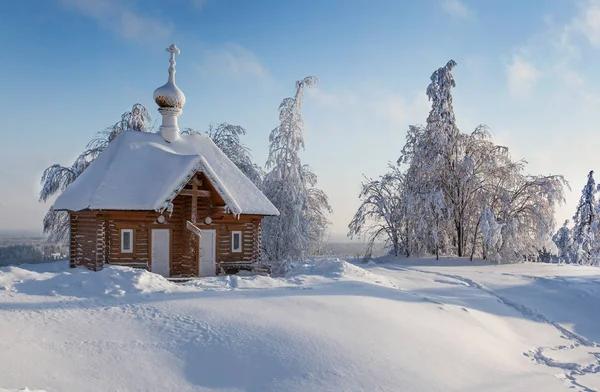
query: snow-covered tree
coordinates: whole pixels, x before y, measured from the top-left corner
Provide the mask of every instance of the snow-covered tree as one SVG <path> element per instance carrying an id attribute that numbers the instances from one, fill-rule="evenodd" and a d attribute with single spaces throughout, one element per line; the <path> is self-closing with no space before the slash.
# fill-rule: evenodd
<path id="1" fill-rule="evenodd" d="M 583 235 L 591 229 L 593 222 L 597 219 L 596 210 L 596 184 L 593 176 L 594 172 L 590 171 L 588 174 L 588 179 L 586 184 L 582 190 L 582 194 L 574 217 L 574 237 L 575 241 L 580 242 Z"/>
<path id="2" fill-rule="evenodd" d="M 452 90 L 456 85 L 454 78 L 451 72 L 457 64 L 454 60 L 450 60 L 445 66 L 440 68 L 433 73 L 430 78 L 431 82 L 426 91 L 428 98 L 432 103 L 432 108 L 427 119 L 427 128 L 429 133 L 434 137 L 436 150 L 452 149 L 455 139 L 459 132 L 456 123 L 453 105 Z"/>
<path id="3" fill-rule="evenodd" d="M 596 184 L 593 176 L 594 172 L 590 171 L 588 174 L 588 179 L 586 184 L 582 190 L 582 194 L 573 219 L 574 224 L 573 231 L 573 261 L 582 264 L 592 264 L 594 248 L 595 236 L 598 225 L 597 205 L 596 196 Z"/>
<path id="4" fill-rule="evenodd" d="M 263 172 L 259 166 L 253 162 L 250 149 L 241 141 L 241 137 L 246 134 L 246 130 L 242 126 L 229 124 L 225 122 L 217 125 L 210 124 L 206 134 L 245 175 L 258 187 L 261 187 Z M 186 128 L 180 133 L 185 134 L 200 134 L 202 133 L 191 128 Z"/>
<path id="5" fill-rule="evenodd" d="M 426 203 L 428 207 L 429 216 L 429 220 L 431 223 L 431 234 L 434 251 L 437 260 L 439 261 L 440 249 L 445 243 L 445 233 L 443 229 L 444 222 L 446 218 L 447 211 L 443 192 L 438 189 L 431 192 L 426 199 Z"/>
<path id="6" fill-rule="evenodd" d="M 512 183 L 505 186 L 505 195 L 507 199 L 501 199 L 501 212 L 498 216 L 505 225 L 502 232 L 503 244 L 501 251 L 502 260 L 508 261 L 529 260 L 537 260 L 538 250 L 550 246 L 555 224 L 554 217 L 556 205 L 564 203 L 564 188 L 567 184 L 562 175 L 535 176 L 525 175 L 518 171 L 512 178 Z"/>
<path id="7" fill-rule="evenodd" d="M 486 206 L 482 215 L 480 228 L 482 236 L 484 258 L 494 261 L 498 260 L 498 250 L 502 245 L 502 235 L 501 230 L 504 225 L 497 222 L 497 220 L 492 210 L 489 206 Z"/>
<path id="8" fill-rule="evenodd" d="M 71 166 L 64 166 L 55 164 L 47 168 L 43 173 L 41 179 L 42 188 L 39 197 L 39 202 L 45 202 L 51 198 L 60 194 L 73 182 L 106 147 L 112 141 L 123 131 L 130 130 L 144 132 L 148 131 L 151 118 L 145 107 L 140 104 L 135 104 L 130 111 L 124 113 L 119 121 L 113 125 L 97 133 L 96 137 L 89 142 L 85 151 L 78 156 Z M 69 234 L 69 217 L 67 212 L 56 211 L 51 206 L 43 221 L 44 234 L 48 235 L 50 241 L 60 243 L 67 242 Z"/>
<path id="9" fill-rule="evenodd" d="M 329 203 L 329 199 L 324 191 L 316 187 L 317 181 L 317 175 L 312 171 L 308 165 L 302 165 L 302 177 L 307 190 L 308 204 L 307 209 L 304 215 L 304 223 L 309 240 L 308 254 L 313 255 L 320 255 L 324 246 L 330 222 L 327 215 L 332 213 L 332 209 Z"/>
<path id="10" fill-rule="evenodd" d="M 563 225 L 552 238 L 556 246 L 558 252 L 557 256 L 561 262 L 570 263 L 572 262 L 571 256 L 572 254 L 572 232 L 569 226 L 569 220 L 565 220 Z"/>
<path id="11" fill-rule="evenodd" d="M 432 107 L 425 126 L 410 125 L 398 164 L 404 170 L 405 186 L 401 200 L 407 213 L 402 218 L 406 226 L 408 253 L 428 254 L 450 253 L 461 256 L 477 254 L 497 260 L 512 261 L 536 258 L 539 250 L 551 244 L 554 222 L 553 216 L 556 205 L 564 201 L 563 188 L 567 183 L 560 175 L 540 176 L 524 175 L 525 161 L 512 159 L 507 148 L 494 143 L 488 128 L 482 124 L 470 133 L 461 133 L 457 127 L 453 108 L 452 89 L 456 84 L 451 72 L 457 64 L 452 60 L 433 73 L 427 91 Z"/>
<path id="12" fill-rule="evenodd" d="M 419 199 L 425 201 L 429 195 L 441 190 L 447 209 L 452 219 L 452 228 L 454 232 L 449 234 L 459 256 L 463 256 L 465 252 L 467 239 L 465 227 L 466 200 L 461 188 L 466 183 L 463 174 L 464 169 L 468 169 L 472 162 L 460 153 L 462 137 L 457 127 L 453 107 L 452 90 L 456 85 L 455 81 L 451 72 L 457 64 L 451 59 L 445 66 L 438 69 L 430 77 L 431 82 L 427 88 L 427 95 L 432 104 L 426 127 L 412 127 L 407 138 L 407 144 L 399 161 L 409 164 L 409 175 L 417 181 L 411 184 L 411 193 L 416 193 Z"/>
<path id="13" fill-rule="evenodd" d="M 96 137 L 91 140 L 86 147 L 86 151 L 82 154 L 90 161 L 96 158 L 108 145 L 112 141 L 120 134 L 125 131 L 133 131 L 146 132 L 150 131 L 154 128 L 151 124 L 152 119 L 146 108 L 140 104 L 135 104 L 130 111 L 125 112 L 121 115 L 121 119 L 111 126 L 97 133 Z"/>
<path id="14" fill-rule="evenodd" d="M 361 203 L 350 224 L 348 236 L 351 238 L 363 235 L 367 237 L 368 249 L 377 241 L 382 241 L 394 256 L 398 256 L 403 252 L 410 256 L 409 233 L 410 227 L 407 202 L 405 198 L 406 194 L 406 187 L 405 176 L 397 166 L 391 166 L 389 172 L 378 179 L 367 178 L 361 185 L 361 191 L 359 197 Z"/>
<path id="15" fill-rule="evenodd" d="M 311 189 L 316 182 L 316 177 L 313 173 L 309 176 L 299 157 L 299 151 L 304 147 L 302 105 L 304 89 L 312 87 L 319 80 L 315 77 L 311 76 L 296 82 L 295 96 L 283 100 L 279 107 L 279 117 L 280 123 L 271 133 L 269 139 L 270 145 L 266 168 L 271 170 L 265 175 L 262 188 L 264 193 L 280 212 L 280 217 L 266 217 L 263 222 L 263 243 L 264 257 L 273 264 L 281 263 L 285 268 L 285 262 L 292 260 L 300 260 L 305 258 L 310 245 L 309 223 L 311 215 L 315 215 L 316 203 L 320 208 L 321 212 L 327 211 L 329 207 L 323 203 L 327 201 L 324 194 L 313 190 L 312 195 L 320 195 L 311 199 Z"/>

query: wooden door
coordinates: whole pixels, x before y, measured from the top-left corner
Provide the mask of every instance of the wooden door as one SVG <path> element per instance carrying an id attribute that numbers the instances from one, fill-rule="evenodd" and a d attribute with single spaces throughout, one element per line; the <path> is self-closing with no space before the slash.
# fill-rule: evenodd
<path id="1" fill-rule="evenodd" d="M 199 276 L 212 276 L 216 275 L 216 230 L 206 230 L 202 229 L 201 232 L 201 239 L 199 245 L 200 264 L 199 269 Z"/>
<path id="2" fill-rule="evenodd" d="M 151 232 L 151 271 L 166 277 L 170 276 L 170 229 L 152 229 Z"/>

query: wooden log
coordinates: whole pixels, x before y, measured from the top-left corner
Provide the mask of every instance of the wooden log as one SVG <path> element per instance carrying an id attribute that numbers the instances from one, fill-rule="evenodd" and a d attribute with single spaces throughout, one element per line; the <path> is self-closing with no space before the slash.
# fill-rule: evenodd
<path id="1" fill-rule="evenodd" d="M 97 215 L 97 222 L 96 227 L 97 225 L 96 242 L 96 257 L 94 269 L 96 270 L 101 270 L 104 266 L 105 260 L 105 256 L 104 252 L 105 246 L 104 242 L 105 234 L 105 223 L 104 216 L 100 215 Z"/>
<path id="2" fill-rule="evenodd" d="M 193 196 L 205 198 L 209 198 L 211 197 L 211 193 L 210 191 L 202 190 L 196 189 L 198 190 L 190 189 L 182 189 L 184 190 L 180 191 L 179 195 L 184 196 Z"/>

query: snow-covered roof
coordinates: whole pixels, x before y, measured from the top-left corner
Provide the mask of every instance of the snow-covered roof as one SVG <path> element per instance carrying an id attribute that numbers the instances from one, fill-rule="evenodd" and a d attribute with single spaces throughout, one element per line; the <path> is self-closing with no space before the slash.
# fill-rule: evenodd
<path id="1" fill-rule="evenodd" d="M 233 214 L 279 215 L 278 210 L 266 197 L 210 139 L 202 135 L 184 135 L 169 143 L 160 134 L 132 131 L 126 131 L 113 140 L 107 147 L 73 183 L 59 196 L 54 205 L 54 210 L 66 210 L 77 211 L 86 209 L 99 210 L 150 210 L 163 211 L 171 207 L 171 202 L 197 171 L 204 172 Z"/>

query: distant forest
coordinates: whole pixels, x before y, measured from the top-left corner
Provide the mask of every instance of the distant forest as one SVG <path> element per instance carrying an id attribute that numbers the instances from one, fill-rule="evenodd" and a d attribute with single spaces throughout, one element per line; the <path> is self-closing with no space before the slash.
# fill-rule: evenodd
<path id="1" fill-rule="evenodd" d="M 61 259 L 67 257 L 67 250 L 65 246 L 61 245 L 46 243 L 32 243 L 28 244 L 17 244 L 0 246 L 0 267 L 11 265 L 15 265 L 29 263 L 38 263 Z"/>

